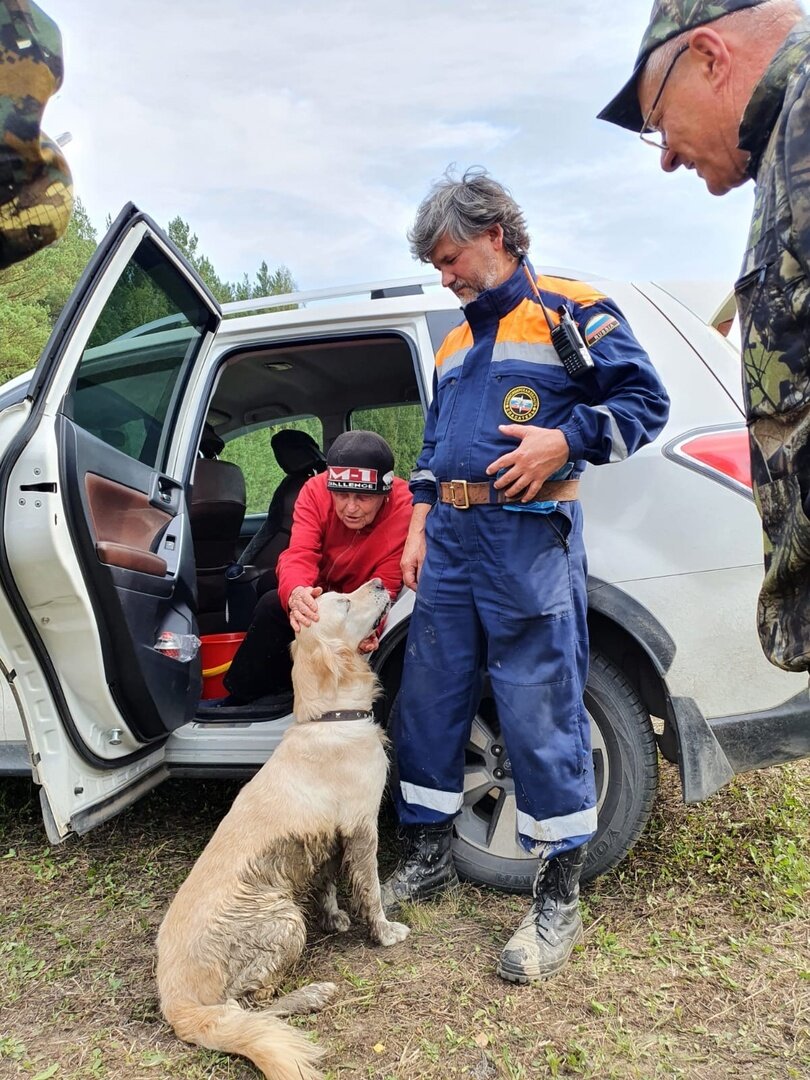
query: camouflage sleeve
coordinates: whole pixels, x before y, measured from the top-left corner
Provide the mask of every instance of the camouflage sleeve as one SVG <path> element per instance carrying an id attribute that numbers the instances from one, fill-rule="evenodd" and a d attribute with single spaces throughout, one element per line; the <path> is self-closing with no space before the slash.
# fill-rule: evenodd
<path id="1" fill-rule="evenodd" d="M 63 71 L 61 37 L 58 27 L 37 5 L 26 0 L 0 0 L 0 268 L 11 265 L 53 242 L 65 231 L 73 204 L 71 175 L 59 147 L 42 134 L 41 123 L 45 105 L 61 84 Z"/>
<path id="2" fill-rule="evenodd" d="M 810 278 L 810 79 L 806 74 L 799 92 L 791 105 L 785 128 L 783 153 L 786 193 L 789 205 L 794 248 L 793 253 L 806 278 Z M 810 290 L 804 289 L 802 295 L 793 297 L 795 315 L 800 320 L 810 320 Z"/>

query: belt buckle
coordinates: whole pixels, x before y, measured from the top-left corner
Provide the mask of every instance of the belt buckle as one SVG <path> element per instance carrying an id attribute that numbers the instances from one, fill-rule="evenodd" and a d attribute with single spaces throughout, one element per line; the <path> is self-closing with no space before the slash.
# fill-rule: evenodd
<path id="1" fill-rule="evenodd" d="M 451 505 L 455 508 L 461 510 L 468 510 L 470 506 L 467 480 L 451 480 L 449 483 L 450 487 Z M 461 488 L 463 498 L 463 502 L 457 501 L 456 494 L 456 490 L 457 486 Z"/>

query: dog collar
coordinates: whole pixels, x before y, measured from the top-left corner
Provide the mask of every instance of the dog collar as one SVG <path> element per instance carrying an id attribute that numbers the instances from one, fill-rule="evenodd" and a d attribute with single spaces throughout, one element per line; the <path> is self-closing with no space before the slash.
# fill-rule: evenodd
<path id="1" fill-rule="evenodd" d="M 360 720 L 363 719 L 374 719 L 374 715 L 372 711 L 354 710 L 336 710 L 325 712 L 313 720 L 313 722 L 328 721 Z"/>

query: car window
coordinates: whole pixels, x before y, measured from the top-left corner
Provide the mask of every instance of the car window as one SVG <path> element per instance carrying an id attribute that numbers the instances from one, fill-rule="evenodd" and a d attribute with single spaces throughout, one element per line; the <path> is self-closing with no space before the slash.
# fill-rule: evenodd
<path id="1" fill-rule="evenodd" d="M 232 462 L 240 467 L 245 479 L 247 504 L 245 513 L 266 513 L 273 493 L 285 474 L 276 461 L 271 444 L 272 437 L 279 431 L 285 429 L 302 430 L 311 435 L 319 447 L 323 448 L 323 434 L 321 422 L 317 417 L 305 417 L 292 421 L 286 420 L 248 433 L 229 440 L 220 456 L 224 460 Z"/>
<path id="2" fill-rule="evenodd" d="M 421 450 L 424 430 L 424 415 L 421 403 L 411 403 L 378 408 L 353 410 L 349 416 L 349 425 L 351 429 L 371 430 L 384 437 L 393 450 L 396 474 L 407 480 Z"/>
<path id="3" fill-rule="evenodd" d="M 150 239 L 144 239 L 117 282 L 90 335 L 65 404 L 65 413 L 85 430 L 131 457 L 154 468 L 162 454 L 182 379 L 199 350 L 210 315 L 188 284 Z"/>
<path id="4" fill-rule="evenodd" d="M 448 333 L 464 321 L 464 314 L 461 308 L 432 311 L 426 313 L 426 319 L 434 352 L 438 351 Z"/>

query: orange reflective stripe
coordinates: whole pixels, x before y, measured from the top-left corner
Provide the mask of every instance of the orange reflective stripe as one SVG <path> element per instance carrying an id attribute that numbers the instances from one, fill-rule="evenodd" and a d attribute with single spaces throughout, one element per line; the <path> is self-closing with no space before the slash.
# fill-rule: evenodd
<path id="1" fill-rule="evenodd" d="M 537 280 L 538 286 L 541 290 L 557 294 L 562 298 L 573 300 L 579 305 L 587 307 L 606 299 L 606 295 L 588 284 L 563 278 L 540 276 Z"/>
<path id="2" fill-rule="evenodd" d="M 549 344 L 551 339 L 549 327 L 543 312 L 534 298 L 526 298 L 499 321 L 496 342 L 523 342 L 531 344 Z M 605 294 L 585 283 L 562 278 L 541 275 L 536 279 L 538 287 L 544 295 L 546 311 L 553 327 L 560 321 L 556 309 L 562 303 L 567 300 L 586 308 L 606 299 Z M 473 336 L 469 325 L 466 321 L 448 334 L 436 353 L 436 365 L 439 369 L 446 359 L 462 349 L 473 346 Z"/>
<path id="3" fill-rule="evenodd" d="M 463 348 L 472 346 L 473 342 L 472 330 L 466 321 L 451 331 L 445 338 L 436 354 L 436 366 L 440 367 L 444 361 L 451 355 Z"/>
<path id="4" fill-rule="evenodd" d="M 526 298 L 507 315 L 500 320 L 495 342 L 511 341 L 533 344 L 549 344 L 551 340 L 549 328 L 542 310 L 535 300 Z M 546 310 L 553 326 L 560 320 L 553 307 L 546 305 Z"/>

